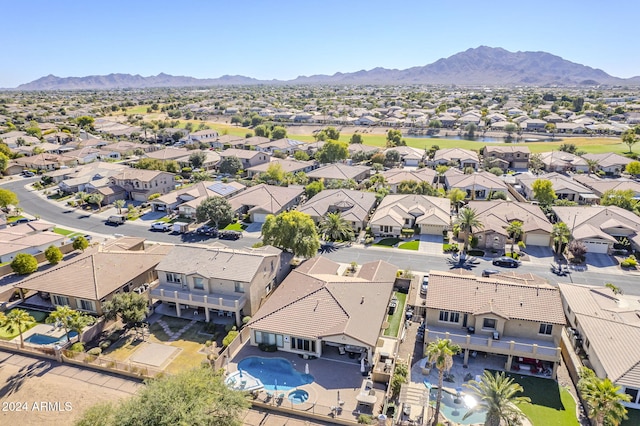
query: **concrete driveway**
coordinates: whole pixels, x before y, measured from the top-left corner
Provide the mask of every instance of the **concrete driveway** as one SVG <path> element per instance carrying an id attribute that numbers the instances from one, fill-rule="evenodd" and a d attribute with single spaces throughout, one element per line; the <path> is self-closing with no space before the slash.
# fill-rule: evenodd
<path id="1" fill-rule="evenodd" d="M 442 235 L 429 235 L 421 234 L 419 237 L 420 241 L 418 250 L 420 253 L 424 253 L 432 255 L 442 255 L 443 239 Z"/>
<path id="2" fill-rule="evenodd" d="M 531 263 L 540 263 L 549 264 L 554 263 L 554 254 L 552 248 L 547 246 L 527 246 L 525 251 L 529 256 Z"/>

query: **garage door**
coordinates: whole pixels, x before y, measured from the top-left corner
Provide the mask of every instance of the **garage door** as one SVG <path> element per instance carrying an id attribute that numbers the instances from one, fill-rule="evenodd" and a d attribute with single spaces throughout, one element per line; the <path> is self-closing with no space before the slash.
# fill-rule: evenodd
<path id="1" fill-rule="evenodd" d="M 609 244 L 608 242 L 596 241 L 584 240 L 583 243 L 585 244 L 588 253 L 594 253 L 605 254 L 608 252 Z"/>
<path id="2" fill-rule="evenodd" d="M 429 225 L 423 224 L 420 226 L 421 234 L 432 235 L 442 235 L 444 228 L 443 226 L 439 225 Z"/>
<path id="3" fill-rule="evenodd" d="M 547 234 L 527 234 L 526 238 L 525 243 L 528 246 L 543 246 L 548 247 L 550 244 L 550 236 Z"/>
<path id="4" fill-rule="evenodd" d="M 253 214 L 253 219 L 252 217 L 253 222 L 264 223 L 266 219 L 266 215 L 268 214 L 260 214 L 257 213 Z"/>

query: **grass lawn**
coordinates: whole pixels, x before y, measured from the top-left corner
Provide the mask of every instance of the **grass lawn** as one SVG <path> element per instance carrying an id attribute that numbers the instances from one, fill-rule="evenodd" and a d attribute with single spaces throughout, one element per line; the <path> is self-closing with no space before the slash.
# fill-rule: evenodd
<path id="1" fill-rule="evenodd" d="M 549 379 L 506 373 L 522 386 L 524 390 L 523 394 L 518 395 L 526 396 L 531 399 L 531 403 L 522 405 L 521 408 L 524 413 L 531 421 L 534 426 L 579 426 L 576 416 L 576 404 L 570 393 L 564 388 L 559 386 L 557 382 Z"/>
<path id="2" fill-rule="evenodd" d="M 384 335 L 389 336 L 397 337 L 400 325 L 404 319 L 404 310 L 406 298 L 406 293 L 394 292 L 395 297 L 398 299 L 398 305 L 393 315 L 387 315 L 387 322 L 389 323 L 389 327 L 385 330 Z"/>
<path id="3" fill-rule="evenodd" d="M 234 222 L 236 223 L 232 223 L 223 228 L 223 230 L 243 231 L 246 227 L 247 226 L 240 222 Z"/>
<path id="4" fill-rule="evenodd" d="M 33 327 L 39 323 L 44 323 L 47 317 L 48 317 L 48 313 L 42 311 L 38 311 L 26 309 L 23 309 L 36 320 L 34 322 L 28 323 L 23 326 L 23 333 Z M 0 339 L 9 340 L 13 339 L 19 335 L 18 329 L 12 329 L 7 325 L 0 328 Z"/>
<path id="5" fill-rule="evenodd" d="M 53 232 L 58 234 L 61 235 L 68 236 L 74 233 L 74 231 L 68 230 L 63 228 L 55 227 L 53 231 Z"/>
<path id="6" fill-rule="evenodd" d="M 628 413 L 627 412 L 628 418 L 627 420 L 622 422 L 620 426 L 632 426 L 639 425 L 640 423 L 640 410 L 632 409 L 627 409 Z"/>
<path id="7" fill-rule="evenodd" d="M 411 241 L 403 243 L 398 246 L 398 248 L 408 250 L 412 250 L 417 251 L 419 247 L 419 240 L 413 240 L 415 241 Z"/>
<path id="8" fill-rule="evenodd" d="M 373 245 L 375 246 L 388 247 L 392 247 L 396 244 L 403 241 L 397 238 L 385 238 Z"/>

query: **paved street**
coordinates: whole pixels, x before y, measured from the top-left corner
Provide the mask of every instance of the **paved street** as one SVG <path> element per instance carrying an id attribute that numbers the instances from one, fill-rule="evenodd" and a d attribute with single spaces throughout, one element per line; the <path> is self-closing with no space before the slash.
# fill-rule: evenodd
<path id="1" fill-rule="evenodd" d="M 20 207 L 29 214 L 38 215 L 43 219 L 66 228 L 102 235 L 109 237 L 115 234 L 120 234 L 147 238 L 150 241 L 173 243 L 188 242 L 217 242 L 219 239 L 204 239 L 194 236 L 177 235 L 149 231 L 150 220 L 146 221 L 140 220 L 117 227 L 105 226 L 104 219 L 111 213 L 90 214 L 65 207 L 60 203 L 51 202 L 34 192 L 24 187 L 38 178 L 23 179 L 19 177 L 2 184 L 3 187 L 16 193 L 20 201 Z M 378 260 L 383 260 L 414 272 L 451 269 L 451 265 L 447 262 L 451 256 L 421 251 L 415 251 L 354 245 L 349 247 L 341 247 L 322 254 L 336 262 L 347 263 L 354 261 L 361 263 Z M 622 289 L 625 294 L 640 295 L 640 272 L 624 272 L 615 267 L 582 271 L 573 271 L 568 276 L 560 277 L 550 271 L 549 258 L 536 259 L 532 257 L 530 261 L 524 261 L 517 271 L 521 273 L 533 273 L 543 277 L 551 283 L 563 282 L 604 286 L 608 282 Z M 259 240 L 258 235 L 254 233 L 236 241 L 226 240 L 220 242 L 234 248 L 250 247 Z M 472 265 L 471 270 L 479 274 L 484 269 L 493 267 L 490 260 L 478 259 L 478 264 Z"/>

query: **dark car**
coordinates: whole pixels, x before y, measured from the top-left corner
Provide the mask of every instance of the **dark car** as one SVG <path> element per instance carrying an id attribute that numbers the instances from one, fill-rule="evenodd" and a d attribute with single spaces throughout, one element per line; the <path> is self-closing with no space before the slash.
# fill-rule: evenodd
<path id="1" fill-rule="evenodd" d="M 493 265 L 505 267 L 516 268 L 520 265 L 520 261 L 512 258 L 510 257 L 500 257 L 493 260 Z"/>
<path id="2" fill-rule="evenodd" d="M 196 234 L 201 235 L 209 236 L 213 236 L 215 237 L 218 233 L 218 229 L 207 225 L 203 225 L 196 229 Z"/>
<path id="3" fill-rule="evenodd" d="M 495 274 L 498 274 L 500 271 L 493 269 L 486 269 L 482 271 L 482 276 L 484 277 L 488 277 Z"/>
<path id="4" fill-rule="evenodd" d="M 220 231 L 217 236 L 221 239 L 232 240 L 237 240 L 242 237 L 242 233 L 238 231 L 226 230 L 228 231 Z"/>
<path id="5" fill-rule="evenodd" d="M 21 218 L 20 218 L 12 222 L 11 221 L 11 225 L 17 225 L 27 223 L 31 221 L 27 218 L 23 218 L 25 217 Z"/>

